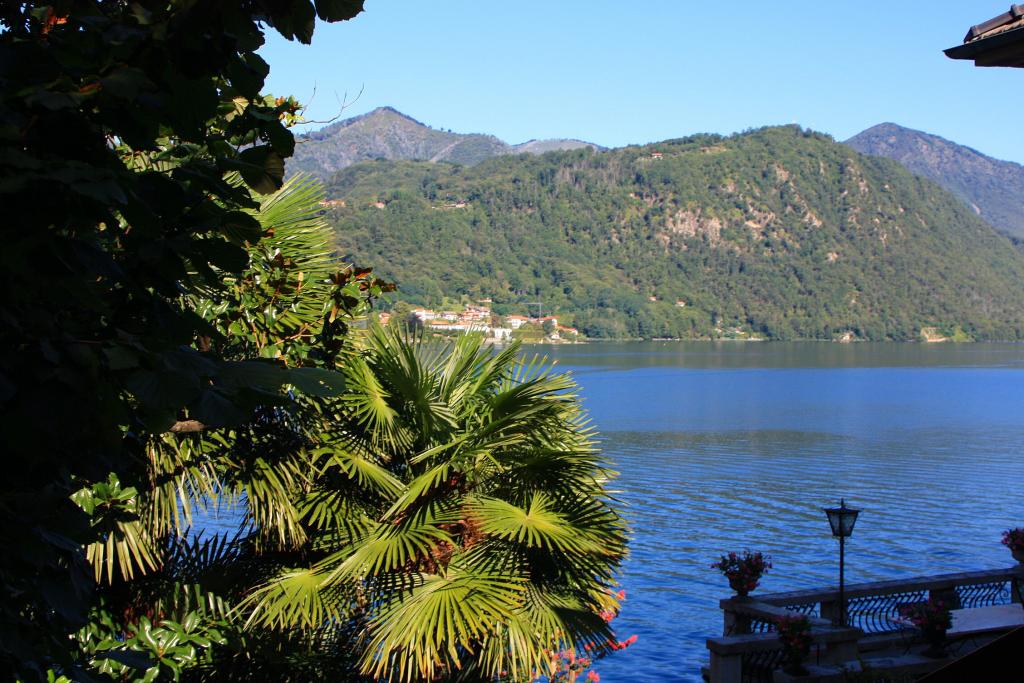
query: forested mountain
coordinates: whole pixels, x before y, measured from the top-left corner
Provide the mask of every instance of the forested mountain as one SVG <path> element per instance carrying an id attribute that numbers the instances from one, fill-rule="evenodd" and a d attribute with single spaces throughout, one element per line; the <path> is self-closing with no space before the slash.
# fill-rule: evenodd
<path id="1" fill-rule="evenodd" d="M 845 142 L 861 153 L 894 159 L 912 172 L 930 179 L 959 196 L 979 215 L 999 230 L 1020 239 L 1024 239 L 1024 166 L 1011 162 L 994 159 L 968 147 L 954 143 L 937 136 L 889 123 L 883 123 L 867 129 Z"/>
<path id="2" fill-rule="evenodd" d="M 341 121 L 309 134 L 298 137 L 294 156 L 289 161 L 289 172 L 303 171 L 319 177 L 325 177 L 356 162 L 375 159 L 398 160 L 446 161 L 466 165 L 472 165 L 494 156 L 524 153 L 540 153 L 556 150 L 584 148 L 597 148 L 594 144 L 576 140 L 533 140 L 517 145 L 510 145 L 492 135 L 476 134 L 462 134 L 432 128 L 389 107 L 382 107 L 363 115 Z"/>
<path id="3" fill-rule="evenodd" d="M 492 158 L 472 167 L 411 162 L 361 162 L 334 175 L 328 183 L 329 196 L 342 201 L 328 210 L 341 252 L 356 262 L 375 264 L 380 275 L 398 282 L 400 300 L 437 306 L 444 297 L 492 298 L 498 313 L 526 313 L 526 302 L 540 301 L 592 337 L 717 337 L 918 339 L 923 333 L 986 339 L 1024 339 L 1024 256 L 952 194 L 887 159 L 861 155 L 828 137 L 793 126 L 763 129 L 730 137 L 702 135 L 650 145 L 603 151 L 584 150 Z"/>

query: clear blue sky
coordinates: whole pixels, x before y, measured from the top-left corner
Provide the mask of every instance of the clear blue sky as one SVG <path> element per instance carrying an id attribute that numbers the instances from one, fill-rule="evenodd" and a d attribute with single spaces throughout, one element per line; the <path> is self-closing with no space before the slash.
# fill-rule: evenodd
<path id="1" fill-rule="evenodd" d="M 273 34 L 261 54 L 272 66 L 268 90 L 306 100 L 317 90 L 306 117 L 325 120 L 337 114 L 339 99 L 347 92 L 350 100 L 362 89 L 362 96 L 343 113 L 347 118 L 387 104 L 433 127 L 494 134 L 513 144 L 533 138 L 574 137 L 609 146 L 656 141 L 701 132 L 729 133 L 770 124 L 797 123 L 844 139 L 878 122 L 888 121 L 934 133 L 1000 158 L 1024 163 L 1024 138 L 1017 134 L 1024 105 L 1024 69 L 986 69 L 946 58 L 941 50 L 960 43 L 969 27 L 1008 9 L 1010 0 L 850 2 L 795 1 L 750 3 L 698 2 L 691 0 L 638 0 L 632 3 L 601 0 L 522 0 L 513 3 L 482 0 L 366 0 L 366 11 L 350 22 L 318 25 L 311 47 L 288 42 Z"/>

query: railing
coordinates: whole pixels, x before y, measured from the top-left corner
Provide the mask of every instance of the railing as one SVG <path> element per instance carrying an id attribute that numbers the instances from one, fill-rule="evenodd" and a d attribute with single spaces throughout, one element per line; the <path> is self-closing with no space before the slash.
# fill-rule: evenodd
<path id="1" fill-rule="evenodd" d="M 797 613 L 807 615 L 810 621 L 813 644 L 811 661 L 821 664 L 839 664 L 856 660 L 859 653 L 888 646 L 901 639 L 905 640 L 917 633 L 901 618 L 901 611 L 910 605 L 922 603 L 931 598 L 941 599 L 951 610 L 966 609 L 1022 602 L 1024 591 L 1024 564 L 1005 569 L 949 574 L 851 585 L 846 587 L 847 624 L 839 627 L 833 623 L 839 613 L 838 591 L 833 589 L 796 591 L 722 600 L 720 604 L 724 617 L 723 636 L 706 641 L 712 657 L 708 675 L 711 683 L 745 683 L 749 681 L 771 681 L 782 660 L 782 650 L 774 630 L 778 617 Z"/>

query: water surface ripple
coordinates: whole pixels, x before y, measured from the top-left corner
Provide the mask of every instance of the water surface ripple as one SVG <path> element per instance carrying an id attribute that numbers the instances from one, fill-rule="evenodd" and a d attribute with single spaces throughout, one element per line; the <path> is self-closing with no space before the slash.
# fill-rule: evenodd
<path id="1" fill-rule="evenodd" d="M 837 549 L 821 509 L 843 497 L 863 511 L 846 553 L 849 582 L 1007 566 L 1013 561 L 998 541 L 1003 528 L 1024 524 L 1024 503 L 1018 493 L 1024 480 L 1024 347 L 1012 345 L 927 346 L 923 345 L 739 344 L 685 343 L 558 347 L 544 350 L 575 375 L 606 452 L 621 475 L 616 484 L 632 527 L 631 553 L 621 577 L 630 599 L 616 624 L 621 636 L 639 635 L 636 645 L 598 664 L 603 682 L 696 681 L 707 656 L 704 639 L 721 633 L 719 599 L 729 594 L 725 580 L 708 566 L 723 551 L 748 548 L 771 553 L 775 566 L 759 590 L 774 591 L 832 585 L 837 576 Z"/>

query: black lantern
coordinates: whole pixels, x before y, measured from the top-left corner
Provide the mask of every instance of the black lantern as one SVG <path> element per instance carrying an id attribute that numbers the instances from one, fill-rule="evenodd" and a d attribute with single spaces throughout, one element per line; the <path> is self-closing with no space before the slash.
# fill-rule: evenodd
<path id="1" fill-rule="evenodd" d="M 845 561 L 844 542 L 846 538 L 852 535 L 859 511 L 845 506 L 845 501 L 841 499 L 840 507 L 823 509 L 828 519 L 833 535 L 839 539 L 840 554 L 839 577 L 839 609 L 838 618 L 834 620 L 841 626 L 847 626 L 844 578 L 844 569 Z"/>
<path id="2" fill-rule="evenodd" d="M 829 521 L 834 536 L 842 538 L 851 537 L 857 517 L 860 511 L 846 507 L 844 500 L 841 499 L 841 504 L 839 508 L 828 508 L 824 509 Z"/>

